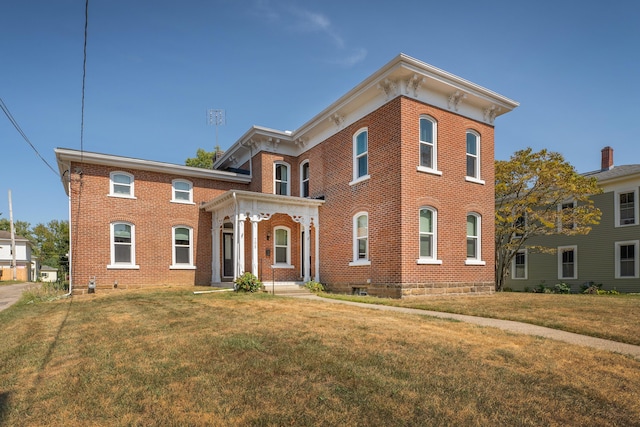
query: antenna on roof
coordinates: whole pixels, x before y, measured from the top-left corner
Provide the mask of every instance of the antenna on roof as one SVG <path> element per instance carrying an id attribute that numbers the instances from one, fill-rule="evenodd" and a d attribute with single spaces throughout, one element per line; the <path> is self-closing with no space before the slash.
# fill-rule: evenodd
<path id="1" fill-rule="evenodd" d="M 207 109 L 207 124 L 215 126 L 216 143 L 214 151 L 214 162 L 215 162 L 217 154 L 221 150 L 218 141 L 218 126 L 226 124 L 225 110 L 219 109 Z"/>

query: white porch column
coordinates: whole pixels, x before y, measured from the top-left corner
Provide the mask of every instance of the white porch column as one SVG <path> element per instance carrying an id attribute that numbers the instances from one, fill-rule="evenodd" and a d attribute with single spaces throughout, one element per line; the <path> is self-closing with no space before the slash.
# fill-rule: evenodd
<path id="1" fill-rule="evenodd" d="M 310 261 L 311 257 L 310 246 L 310 219 L 305 219 L 302 223 L 303 226 L 304 238 L 303 244 L 304 246 L 303 252 L 306 259 L 302 261 L 304 266 L 303 277 L 303 281 L 306 282 L 310 281 L 311 264 Z"/>
<path id="2" fill-rule="evenodd" d="M 220 252 L 220 226 L 217 213 L 213 211 L 212 218 L 212 257 L 211 261 L 212 273 L 211 283 L 217 283 L 221 282 L 221 272 L 220 265 L 221 261 Z"/>
<path id="3" fill-rule="evenodd" d="M 316 282 L 320 282 L 320 255 L 319 232 L 319 222 L 318 215 L 317 212 L 314 218 L 313 223 L 315 231 L 315 275 L 314 279 Z"/>
<path id="4" fill-rule="evenodd" d="M 245 244 L 245 236 L 244 231 L 246 216 L 245 214 L 239 214 L 237 220 L 238 218 L 237 236 L 237 257 L 236 255 L 237 264 L 236 277 L 240 277 L 245 271 L 245 256 L 244 252 Z"/>
<path id="5" fill-rule="evenodd" d="M 258 278 L 258 223 L 260 219 L 254 215 L 251 216 L 252 238 L 251 256 L 252 266 L 252 274 Z"/>

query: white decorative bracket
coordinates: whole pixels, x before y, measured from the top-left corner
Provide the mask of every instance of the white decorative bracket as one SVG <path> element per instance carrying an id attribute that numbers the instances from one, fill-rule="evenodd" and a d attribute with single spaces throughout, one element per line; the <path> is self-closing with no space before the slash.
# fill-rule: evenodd
<path id="1" fill-rule="evenodd" d="M 279 138 L 268 138 L 268 140 L 267 140 L 271 145 L 274 151 L 278 149 L 277 148 L 281 141 Z"/>
<path id="2" fill-rule="evenodd" d="M 459 105 L 462 100 L 467 98 L 467 94 L 463 92 L 459 91 L 456 91 L 456 92 L 450 95 L 448 101 L 448 108 L 453 109 L 458 112 L 459 106 Z"/>
<path id="3" fill-rule="evenodd" d="M 329 117 L 329 120 L 334 123 L 337 127 L 341 127 L 344 122 L 345 118 L 344 115 L 340 114 L 336 112 Z"/>
<path id="4" fill-rule="evenodd" d="M 229 158 L 229 162 L 232 164 L 237 164 L 238 160 L 235 156 L 231 155 Z"/>
<path id="5" fill-rule="evenodd" d="M 485 109 L 484 112 L 484 119 L 491 124 L 493 124 L 496 116 L 497 116 L 497 113 L 501 111 L 501 107 L 497 107 L 496 105 L 491 105 L 491 106 Z"/>
<path id="6" fill-rule="evenodd" d="M 397 94 L 397 82 L 393 81 L 386 78 L 385 79 L 378 83 L 377 87 L 381 90 L 386 94 L 386 100 L 390 99 Z"/>
<path id="7" fill-rule="evenodd" d="M 302 148 L 306 145 L 307 141 L 305 138 L 297 138 L 294 142 L 298 147 Z"/>
<path id="8" fill-rule="evenodd" d="M 418 96 L 418 90 L 420 87 L 426 80 L 424 77 L 421 77 L 417 74 L 415 74 L 405 82 L 405 94 L 409 94 L 409 90 L 413 91 L 413 96 L 416 97 Z"/>

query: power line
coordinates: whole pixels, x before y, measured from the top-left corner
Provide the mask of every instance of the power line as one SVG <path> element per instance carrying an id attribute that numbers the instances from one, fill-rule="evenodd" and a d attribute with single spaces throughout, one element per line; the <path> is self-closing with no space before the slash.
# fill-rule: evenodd
<path id="1" fill-rule="evenodd" d="M 82 160 L 83 152 L 84 130 L 84 122 L 85 100 L 85 93 L 86 71 L 87 53 L 88 19 L 88 14 L 89 0 L 86 0 L 85 5 L 85 16 L 84 39 L 83 62 L 82 92 L 81 111 L 81 127 L 80 140 L 81 162 Z"/>
<path id="2" fill-rule="evenodd" d="M 56 176 L 60 175 L 58 173 L 47 161 L 39 152 L 36 148 L 31 142 L 12 115 L 8 108 L 0 96 L 0 108 L 5 114 L 9 120 L 11 122 L 18 132 L 23 138 L 31 147 L 37 155 L 49 168 Z"/>

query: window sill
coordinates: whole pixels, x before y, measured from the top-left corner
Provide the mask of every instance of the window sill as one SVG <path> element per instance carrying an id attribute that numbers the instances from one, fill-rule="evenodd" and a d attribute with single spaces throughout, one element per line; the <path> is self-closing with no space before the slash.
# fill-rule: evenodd
<path id="1" fill-rule="evenodd" d="M 636 226 L 637 225 L 636 223 L 630 224 L 619 224 L 619 223 L 615 225 L 616 228 L 620 228 Z"/>
<path id="2" fill-rule="evenodd" d="M 431 259 L 421 258 L 419 259 L 417 259 L 416 262 L 419 265 L 440 265 L 442 264 L 442 260 L 435 259 Z"/>
<path id="3" fill-rule="evenodd" d="M 638 276 L 615 276 L 615 279 L 623 280 L 632 279 L 637 279 L 640 277 Z"/>
<path id="4" fill-rule="evenodd" d="M 348 184 L 351 186 L 355 185 L 359 183 L 370 179 L 370 175 L 368 174 L 353 180 Z"/>
<path id="5" fill-rule="evenodd" d="M 421 172 L 434 175 L 442 176 L 442 171 L 422 166 L 417 166 L 417 171 L 420 172 Z"/>
<path id="6" fill-rule="evenodd" d="M 137 197 L 128 195 L 121 195 L 113 194 L 109 194 L 106 196 L 114 198 L 131 199 L 137 199 Z"/>
<path id="7" fill-rule="evenodd" d="M 107 269 L 112 270 L 116 269 L 129 270 L 139 270 L 140 266 L 139 265 L 125 264 L 109 264 L 108 266 L 107 264 Z"/>
<path id="8" fill-rule="evenodd" d="M 172 203 L 188 205 L 195 205 L 195 203 L 190 201 L 173 200 L 173 199 L 169 201 Z"/>
<path id="9" fill-rule="evenodd" d="M 481 179 L 473 177 L 467 176 L 465 176 L 465 181 L 482 185 L 486 184 L 485 183 L 485 181 Z"/>
<path id="10" fill-rule="evenodd" d="M 360 260 L 356 261 L 353 261 L 348 264 L 350 266 L 367 266 L 371 265 L 371 261 L 369 260 Z"/>
<path id="11" fill-rule="evenodd" d="M 465 259 L 465 265 L 471 265 L 482 266 L 486 265 L 486 262 L 481 260 L 471 260 L 467 259 L 466 261 Z"/>
<path id="12" fill-rule="evenodd" d="M 294 267 L 293 265 L 285 263 L 278 263 L 271 265 L 271 268 L 278 269 L 293 269 Z"/>
<path id="13" fill-rule="evenodd" d="M 170 270 L 196 270 L 196 266 L 188 265 L 170 265 Z"/>

